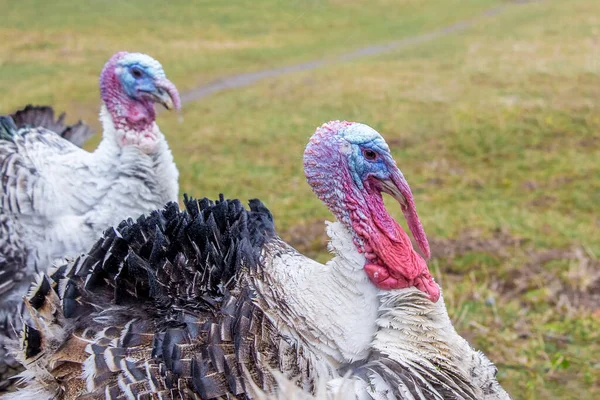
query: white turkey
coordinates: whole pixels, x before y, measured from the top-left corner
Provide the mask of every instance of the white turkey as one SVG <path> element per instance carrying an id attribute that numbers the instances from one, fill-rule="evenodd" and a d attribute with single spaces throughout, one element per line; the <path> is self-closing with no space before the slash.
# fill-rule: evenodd
<path id="1" fill-rule="evenodd" d="M 380 291 L 376 329 L 367 358 L 346 368 L 340 368 L 338 372 L 347 376 L 325 382 L 321 380 L 317 386 L 328 386 L 316 397 L 279 375 L 275 393 L 257 392 L 258 397 L 264 399 L 344 399 L 355 398 L 359 400 L 426 399 L 461 399 L 506 400 L 511 398 L 496 380 L 497 369 L 482 352 L 476 351 L 454 330 L 438 286 L 430 277 L 421 257 L 408 249 L 408 237 L 384 209 L 376 190 L 374 197 L 367 197 L 372 191 L 366 183 L 363 190 L 347 190 L 349 180 L 346 176 L 344 162 L 336 161 L 331 147 L 308 145 L 304 164 L 315 168 L 306 168 L 308 180 L 316 194 L 327 204 L 341 222 L 345 220 L 356 227 L 351 231 L 358 247 L 367 242 L 364 253 L 366 257 L 365 271 L 379 287 L 393 289 Z M 383 151 L 372 145 L 357 148 L 343 143 L 340 147 L 352 159 L 366 161 L 349 163 L 351 176 L 364 176 L 365 172 L 376 178 L 370 183 L 384 187 L 399 200 L 409 225 L 423 253 L 429 255 L 427 241 L 420 227 L 410 192 L 404 179 L 389 179 L 385 168 L 372 166 L 382 162 L 389 165 L 387 147 L 383 143 Z M 407 265 L 419 265 L 418 277 L 405 284 Z M 334 205 L 330 198 L 346 192 L 346 205 Z M 361 223 L 355 224 L 350 205 L 356 206 L 356 213 L 366 216 Z M 387 276 L 395 274 L 392 265 L 402 266 L 402 276 L 392 280 Z M 401 252 L 394 251 L 399 242 L 407 243 Z M 359 205 L 365 200 L 370 203 L 369 212 Z M 371 137 L 368 133 L 363 140 L 370 144 Z M 354 155 L 361 151 L 363 155 L 362 159 Z M 331 176 L 337 184 L 331 188 Z M 375 250 L 370 256 L 369 247 Z M 315 143 L 323 141 L 321 136 Z M 380 268 L 382 259 L 384 270 Z M 368 233 L 360 235 L 361 230 Z"/>
<path id="2" fill-rule="evenodd" d="M 48 110 L 38 109 L 37 118 L 26 118 L 26 111 L 0 119 L 0 347 L 14 331 L 11 325 L 21 326 L 18 307 L 36 272 L 45 270 L 57 259 L 67 255 L 75 255 L 88 249 L 100 236 L 103 230 L 129 216 L 134 217 L 161 207 L 167 202 L 178 198 L 178 173 L 170 150 L 155 121 L 154 103 L 158 102 L 169 109 L 180 107 L 179 95 L 175 87 L 166 77 L 160 63 L 145 54 L 118 52 L 105 64 L 100 77 L 100 90 L 103 103 L 100 114 L 103 130 L 103 138 L 97 149 L 90 153 L 78 147 L 67 139 L 80 144 L 87 132 L 81 124 L 68 128 L 63 128 L 61 118 L 52 125 L 49 120 Z M 9 357 L 0 359 L 0 381 L 4 382 L 4 375 Z"/>
<path id="3" fill-rule="evenodd" d="M 234 395 L 238 398 L 252 398 L 255 389 L 271 392 L 278 384 L 270 370 L 277 370 L 308 393 L 315 390 L 317 382 L 334 380 L 354 363 L 368 361 L 378 329 L 379 293 L 415 285 L 425 302 L 438 302 L 440 293 L 423 260 L 413 249 L 407 235 L 386 211 L 381 192 L 389 193 L 400 202 L 409 226 L 424 254 L 430 253 L 425 235 L 418 218 L 410 188 L 396 165 L 383 138 L 374 130 L 362 124 L 335 121 L 321 126 L 313 136 L 305 152 L 305 171 L 309 184 L 339 220 L 329 225 L 330 249 L 336 256 L 325 266 L 301 255 L 276 236 L 271 214 L 258 200 L 251 200 L 249 212 L 237 200 L 199 201 L 185 199 L 186 211 L 180 211 L 175 203 L 136 221 L 129 220 L 105 234 L 88 253 L 57 269 L 49 277 L 42 274 L 26 300 L 34 324 L 24 327 L 20 359 L 28 370 L 23 375 L 25 387 L 14 395 L 20 398 L 73 398 L 86 395 L 110 398 L 223 398 Z"/>

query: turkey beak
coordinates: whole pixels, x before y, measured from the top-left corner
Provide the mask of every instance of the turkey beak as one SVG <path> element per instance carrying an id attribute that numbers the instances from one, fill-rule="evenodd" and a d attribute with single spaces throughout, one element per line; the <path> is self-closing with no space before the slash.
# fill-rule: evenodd
<path id="1" fill-rule="evenodd" d="M 151 94 L 154 100 L 159 103 L 163 105 L 167 110 L 177 109 L 181 109 L 181 103 L 178 91 L 173 83 L 166 79 L 163 79 L 155 83 L 156 88 Z"/>
<path id="2" fill-rule="evenodd" d="M 382 191 L 392 196 L 401 206 L 403 212 L 408 209 L 408 204 L 406 199 L 398 187 L 394 183 L 391 179 L 384 180 L 380 180 Z"/>
<path id="3" fill-rule="evenodd" d="M 171 97 L 166 90 L 165 90 L 161 88 L 156 88 L 158 89 L 154 92 L 152 94 L 155 101 L 161 104 L 168 110 L 170 110 L 174 108 L 174 102 L 173 102 Z"/>
<path id="4" fill-rule="evenodd" d="M 423 255 L 427 260 L 430 256 L 430 249 L 428 241 L 422 225 L 419 219 L 411 190 L 406 180 L 400 170 L 396 166 L 389 179 L 381 180 L 381 190 L 390 195 L 400 203 L 402 210 L 408 226 Z"/>

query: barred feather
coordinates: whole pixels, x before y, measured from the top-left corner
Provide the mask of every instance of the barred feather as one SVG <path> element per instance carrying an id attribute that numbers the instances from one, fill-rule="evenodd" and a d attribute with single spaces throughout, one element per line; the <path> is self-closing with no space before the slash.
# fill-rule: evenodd
<path id="1" fill-rule="evenodd" d="M 89 253 L 56 270 L 52 282 L 44 276 L 27 298 L 37 327 L 26 327 L 23 348 L 25 363 L 55 377 L 55 381 L 47 385 L 63 396 L 68 392 L 93 393 L 110 397 L 129 396 L 137 397 L 152 393 L 161 393 L 167 397 L 177 398 L 193 392 L 204 398 L 216 398 L 229 394 L 244 396 L 247 390 L 240 365 L 244 365 L 262 388 L 268 379 L 261 362 L 274 368 L 276 351 L 272 336 L 267 338 L 259 332 L 270 332 L 269 322 L 252 301 L 253 292 L 241 282 L 244 276 L 259 268 L 261 247 L 274 236 L 271 213 L 258 201 L 250 201 L 250 211 L 246 211 L 240 202 L 220 199 L 216 203 L 186 199 L 187 212 L 180 212 L 175 203 L 136 222 L 127 219 L 116 229 L 110 229 Z M 57 378 L 55 360 L 66 360 L 64 348 L 78 348 L 79 355 L 67 357 L 79 363 L 80 374 Z M 71 344 L 86 341 L 86 347 Z M 56 341 L 61 343 L 60 349 L 51 345 Z M 54 307 L 60 293 L 58 311 Z M 61 320 L 63 313 L 68 320 Z"/>

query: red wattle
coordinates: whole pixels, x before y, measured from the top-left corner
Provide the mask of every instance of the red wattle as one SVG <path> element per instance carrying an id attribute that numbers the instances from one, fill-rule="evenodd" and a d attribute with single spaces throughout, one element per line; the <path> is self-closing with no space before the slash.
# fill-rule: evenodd
<path id="1" fill-rule="evenodd" d="M 381 289 L 386 290 L 401 289 L 411 287 L 415 287 L 419 290 L 427 294 L 429 298 L 432 302 L 437 302 L 440 296 L 440 291 L 439 287 L 428 272 L 418 277 L 414 280 L 407 280 L 401 276 L 397 277 L 391 276 L 388 272 L 387 268 L 383 266 L 375 264 L 365 264 L 364 269 L 371 282 Z"/>
<path id="2" fill-rule="evenodd" d="M 375 257 L 369 257 L 364 268 L 371 281 L 378 287 L 385 290 L 406 288 L 413 286 L 426 293 L 433 302 L 437 301 L 440 296 L 440 289 L 433 279 L 424 260 L 413 248 L 409 237 L 399 224 L 386 212 L 381 195 L 372 195 L 367 202 L 371 217 L 368 226 L 368 233 L 361 235 L 365 242 L 364 247 L 369 249 Z M 355 232 L 359 227 L 360 223 L 354 223 Z"/>
<path id="3" fill-rule="evenodd" d="M 424 260 L 412 249 L 412 245 L 408 236 L 396 222 L 392 220 L 394 227 L 395 235 L 399 240 L 393 240 L 385 233 L 378 229 L 373 231 L 368 238 L 368 242 L 384 265 L 388 267 L 391 275 L 397 278 L 403 277 L 407 280 L 413 280 L 427 270 L 427 266 Z"/>

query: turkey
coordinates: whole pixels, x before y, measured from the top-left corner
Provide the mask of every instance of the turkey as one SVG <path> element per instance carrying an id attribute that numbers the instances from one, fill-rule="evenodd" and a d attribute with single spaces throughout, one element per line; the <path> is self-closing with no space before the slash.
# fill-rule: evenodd
<path id="1" fill-rule="evenodd" d="M 166 77 L 160 63 L 145 54 L 120 52 L 113 56 L 104 67 L 100 77 L 100 89 L 103 102 L 100 117 L 103 127 L 103 138 L 97 149 L 90 153 L 78 147 L 89 133 L 85 126 L 62 127 L 62 118 L 56 122 L 48 109 L 30 107 L 9 117 L 0 117 L 0 345 L 14 335 L 14 326 L 21 326 L 19 307 L 35 273 L 48 267 L 58 258 L 87 250 L 99 237 L 103 230 L 129 216 L 134 217 L 161 207 L 167 202 L 178 199 L 178 173 L 170 150 L 155 121 L 154 103 L 158 102 L 169 109 L 180 107 L 179 95 L 175 87 Z M 0 359 L 0 381 L 6 385 L 7 364 L 12 364 L 7 356 Z"/>
<path id="2" fill-rule="evenodd" d="M 391 288 L 414 286 L 430 301 L 437 301 L 440 294 L 422 258 L 413 249 L 408 236 L 388 214 L 383 205 L 382 192 L 390 193 L 402 206 L 410 228 L 424 254 L 429 254 L 427 239 L 418 218 L 410 188 L 395 163 L 383 138 L 373 129 L 363 124 L 333 121 L 318 128 L 306 149 L 304 166 L 309 184 L 339 220 L 327 226 L 333 258 L 325 266 L 298 253 L 276 235 L 271 214 L 259 200 L 251 200 L 248 211 L 236 200 L 185 200 L 186 211 L 180 211 L 175 202 L 140 219 L 123 221 L 116 229 L 109 229 L 88 253 L 59 267 L 52 274 L 40 276 L 25 301 L 33 323 L 23 329 L 20 361 L 28 368 L 22 375 L 25 387 L 14 395 L 20 398 L 72 398 L 85 395 L 110 398 L 145 398 L 155 395 L 165 398 L 252 398 L 253 389 L 271 391 L 278 385 L 270 370 L 276 370 L 308 392 L 314 392 L 317 381 L 339 378 L 338 370 L 368 357 L 377 326 L 378 294 Z"/>

